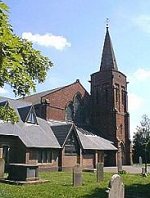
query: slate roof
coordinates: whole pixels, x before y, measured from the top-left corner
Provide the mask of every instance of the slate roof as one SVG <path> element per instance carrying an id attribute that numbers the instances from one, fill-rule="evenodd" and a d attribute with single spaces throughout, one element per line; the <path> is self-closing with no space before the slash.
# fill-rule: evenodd
<path id="1" fill-rule="evenodd" d="M 50 94 L 60 90 L 68 87 L 76 83 L 79 83 L 87 93 L 88 93 L 82 85 L 79 80 L 78 78 L 75 82 L 71 83 L 71 84 L 56 88 L 51 90 L 45 91 L 38 93 L 28 96 L 27 96 L 23 98 L 17 99 L 23 101 L 32 102 L 33 105 L 41 103 L 42 97 L 44 97 Z"/>
<path id="2" fill-rule="evenodd" d="M 85 129 L 76 127 L 73 123 L 57 122 L 51 121 L 49 122 L 54 133 L 60 145 L 63 146 L 66 139 L 68 135 L 71 131 L 73 129 L 75 130 L 79 140 L 81 144 L 83 149 L 90 150 L 117 150 L 117 149 L 113 144 L 112 142 L 94 134 L 93 133 L 86 130 Z"/>
<path id="3" fill-rule="evenodd" d="M 113 143 L 109 141 L 96 135 L 95 135 L 87 130 L 80 128 L 76 127 L 73 123 L 69 122 L 67 122 L 47 121 L 37 117 L 37 123 L 39 124 L 33 124 L 24 122 L 26 117 L 30 111 L 31 108 L 33 108 L 32 104 L 30 103 L 25 102 L 16 100 L 7 99 L 6 101 L 4 99 L 0 104 L 4 104 L 7 102 L 11 107 L 13 107 L 20 117 L 20 121 L 14 124 L 11 124 L 11 122 L 5 122 L 1 121 L 0 124 L 0 135 L 9 135 L 17 137 L 23 142 L 26 147 L 41 148 L 62 148 L 64 144 L 69 133 L 74 129 L 76 133 L 81 144 L 83 149 L 104 150 L 118 150 L 111 144 Z"/>
<path id="4" fill-rule="evenodd" d="M 72 127 L 72 124 L 67 124 L 63 125 L 59 125 L 55 126 L 56 125 L 52 126 L 51 125 L 52 131 L 53 129 L 54 134 L 56 137 L 60 145 L 63 146 L 64 142 L 65 142 L 66 138 L 70 131 Z"/>
<path id="5" fill-rule="evenodd" d="M 29 106 L 33 105 L 32 104 L 31 102 L 24 101 L 12 99 L 4 97 L 0 97 L 0 105 L 5 103 L 6 105 L 7 101 L 9 103 L 11 107 L 16 109 L 17 108 L 21 108 Z"/>
<path id="6" fill-rule="evenodd" d="M 41 103 L 41 99 L 42 97 L 54 92 L 59 90 L 63 88 L 64 87 L 59 87 L 54 89 L 46 91 L 45 91 L 31 95 L 32 96 L 27 96 L 23 98 L 17 100 L 19 101 L 19 100 L 23 101 L 32 102 L 33 105 Z"/>
<path id="7" fill-rule="evenodd" d="M 76 130 L 82 146 L 83 148 L 83 149 L 100 150 L 117 150 L 117 148 L 112 144 L 113 143 L 99 136 L 95 135 L 92 133 L 85 130 L 81 128 L 76 127 Z"/>
<path id="8" fill-rule="evenodd" d="M 20 121 L 14 124 L 13 124 L 10 122 L 5 122 L 1 121 L 0 124 L 0 135 L 10 135 L 19 137 L 19 139 L 23 142 L 26 147 L 32 147 L 37 148 L 35 147 L 42 148 L 61 148 L 55 136 L 52 131 L 50 126 L 47 121 L 37 117 L 37 120 L 38 124 L 24 123 L 23 121 L 25 120 L 21 120 L 22 116 L 20 116 Z M 19 100 L 19 102 L 14 100 L 9 100 L 11 101 L 7 101 L 12 107 L 12 104 L 16 112 L 18 112 L 18 115 L 20 115 L 17 107 L 25 107 L 25 109 L 30 109 L 29 106 L 23 106 L 26 104 L 22 104 L 22 106 Z"/>
<path id="9" fill-rule="evenodd" d="M 117 64 L 114 52 L 112 45 L 111 39 L 109 34 L 108 27 L 106 29 L 106 34 L 104 43 L 102 55 L 101 62 L 100 70 L 102 71 L 106 70 L 110 70 L 115 69 L 113 70 L 118 70 Z"/>

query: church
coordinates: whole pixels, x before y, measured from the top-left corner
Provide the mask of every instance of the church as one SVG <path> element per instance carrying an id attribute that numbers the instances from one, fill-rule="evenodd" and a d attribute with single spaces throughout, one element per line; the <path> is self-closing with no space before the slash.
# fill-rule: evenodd
<path id="1" fill-rule="evenodd" d="M 103 162 L 105 166 L 112 166 L 117 165 L 119 159 L 121 159 L 123 165 L 130 165 L 132 161 L 132 154 L 130 136 L 129 116 L 128 109 L 127 80 L 125 75 L 119 71 L 116 60 L 109 32 L 109 28 L 107 26 L 99 72 L 91 74 L 90 84 L 91 89 L 89 94 L 78 79 L 71 84 L 31 95 L 17 100 L 5 99 L 0 100 L 0 105 L 8 105 L 16 111 L 19 118 L 19 122 L 13 125 L 10 123 L 0 122 L 0 157 L 2 156 L 6 162 L 17 163 L 36 163 L 42 168 L 52 168 L 56 170 L 61 170 L 73 167 L 78 163 L 84 168 L 95 168 L 98 161 L 99 162 Z"/>
<path id="2" fill-rule="evenodd" d="M 129 114 L 128 110 L 127 79 L 123 73 L 119 71 L 116 60 L 110 36 L 108 25 L 106 28 L 106 33 L 103 48 L 101 61 L 100 65 L 100 69 L 98 72 L 91 74 L 91 78 L 90 83 L 91 85 L 90 94 L 87 92 L 78 79 L 73 83 L 66 86 L 57 88 L 52 90 L 35 94 L 24 98 L 25 101 L 32 102 L 35 108 L 37 115 L 42 118 L 46 120 L 69 121 L 73 122 L 77 126 L 90 130 L 95 134 L 108 140 L 113 142 L 118 149 L 122 159 L 122 164 L 131 164 L 132 154 L 130 137 Z M 105 163 L 108 165 L 116 165 L 118 155 L 115 153 L 111 154 L 106 152 Z"/>

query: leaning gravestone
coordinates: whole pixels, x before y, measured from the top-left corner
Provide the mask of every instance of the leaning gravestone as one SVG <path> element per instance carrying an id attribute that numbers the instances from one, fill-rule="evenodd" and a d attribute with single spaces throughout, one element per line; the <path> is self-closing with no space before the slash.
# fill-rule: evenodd
<path id="1" fill-rule="evenodd" d="M 4 170 L 5 162 L 3 158 L 0 158 L 0 178 L 4 178 Z"/>
<path id="2" fill-rule="evenodd" d="M 73 172 L 73 186 L 78 187 L 76 186 L 81 186 L 82 184 L 82 170 L 79 164 L 78 164 L 74 167 Z"/>
<path id="3" fill-rule="evenodd" d="M 96 172 L 97 176 L 97 182 L 103 181 L 104 177 L 103 164 L 104 163 L 97 163 L 97 168 Z"/>
<path id="4" fill-rule="evenodd" d="M 111 179 L 109 183 L 108 194 L 108 198 L 124 198 L 124 186 L 120 176 L 118 174 L 114 174 Z"/>

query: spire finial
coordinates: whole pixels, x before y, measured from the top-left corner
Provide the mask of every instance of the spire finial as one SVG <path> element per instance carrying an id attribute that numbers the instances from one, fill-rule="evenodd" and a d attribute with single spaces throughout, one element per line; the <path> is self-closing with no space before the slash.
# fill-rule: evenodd
<path id="1" fill-rule="evenodd" d="M 109 18 L 106 18 L 106 28 L 108 31 L 109 25 Z"/>

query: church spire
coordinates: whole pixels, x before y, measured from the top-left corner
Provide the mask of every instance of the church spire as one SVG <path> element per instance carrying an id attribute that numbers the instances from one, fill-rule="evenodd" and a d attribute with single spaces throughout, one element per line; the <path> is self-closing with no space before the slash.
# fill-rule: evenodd
<path id="1" fill-rule="evenodd" d="M 103 49 L 101 62 L 100 71 L 109 70 L 118 70 L 117 64 L 114 52 L 112 45 L 111 39 L 109 34 L 109 30 L 108 30 L 109 28 L 108 23 L 107 21 L 106 28 L 106 33 Z"/>

